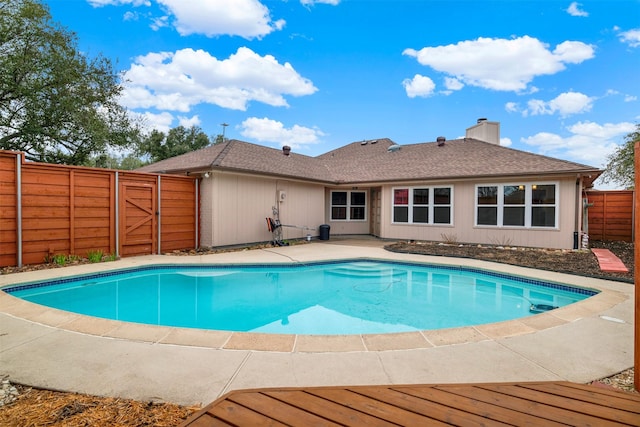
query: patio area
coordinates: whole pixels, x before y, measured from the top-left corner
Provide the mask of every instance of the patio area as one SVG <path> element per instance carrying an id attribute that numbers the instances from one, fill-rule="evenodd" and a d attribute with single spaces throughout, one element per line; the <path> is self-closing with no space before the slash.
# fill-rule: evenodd
<path id="1" fill-rule="evenodd" d="M 212 263 L 278 263 L 307 262 L 322 259 L 373 258 L 475 267 L 602 290 L 600 294 L 578 303 L 546 313 L 517 320 L 470 327 L 396 334 L 341 336 L 274 335 L 200 330 L 142 325 L 88 317 L 28 303 L 0 292 L 0 374 L 8 376 L 11 381 L 40 387 L 99 395 L 119 396 L 144 401 L 163 401 L 189 405 L 206 404 L 233 390 L 255 388 L 551 381 L 584 383 L 616 373 L 633 365 L 633 286 L 629 284 L 567 275 L 472 260 L 391 253 L 382 249 L 383 242 L 375 240 L 332 240 L 293 246 L 196 256 L 146 256 L 111 262 L 0 276 L 0 287 L 20 282 L 151 264 Z"/>

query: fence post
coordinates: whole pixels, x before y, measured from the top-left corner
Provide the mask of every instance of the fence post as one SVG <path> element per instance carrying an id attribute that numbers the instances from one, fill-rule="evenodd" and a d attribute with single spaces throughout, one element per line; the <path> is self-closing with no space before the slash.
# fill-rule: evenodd
<path id="1" fill-rule="evenodd" d="M 75 252 L 75 174 L 74 170 L 70 169 L 69 172 L 69 230 L 69 249 L 70 247 L 69 255 L 76 255 Z"/>
<path id="2" fill-rule="evenodd" d="M 17 152 L 16 157 L 16 233 L 17 231 L 16 240 L 16 259 L 18 268 L 23 266 L 23 246 L 22 211 L 22 154 Z"/>
<path id="3" fill-rule="evenodd" d="M 634 385 L 636 390 L 640 392 L 640 273 L 639 269 L 640 263 L 640 234 L 635 232 L 634 249 L 634 282 L 635 286 L 634 333 Z M 638 190 L 640 189 L 640 141 L 636 141 L 634 149 L 634 166 L 635 180 L 634 197 L 635 213 L 634 222 L 636 231 L 640 226 L 640 215 L 637 214 L 640 212 L 640 199 Z"/>
<path id="4" fill-rule="evenodd" d="M 200 205 L 199 196 L 199 179 L 194 179 L 195 191 L 195 228 L 194 233 L 195 239 L 195 244 L 194 249 L 199 249 L 199 226 L 200 228 L 199 219 L 199 203 Z"/>
<path id="5" fill-rule="evenodd" d="M 158 255 L 162 254 L 161 249 L 162 237 L 161 214 L 161 200 L 162 196 L 161 181 L 161 177 L 159 174 L 157 177 L 157 193 L 156 197 L 157 203 L 156 219 L 157 223 L 157 253 Z"/>
<path id="6" fill-rule="evenodd" d="M 120 256 L 120 250 L 119 252 L 120 244 L 120 229 L 119 218 L 120 220 L 119 209 L 120 190 L 119 183 L 119 172 L 115 170 L 115 203 L 114 201 L 115 209 L 115 254 L 118 259 Z"/>

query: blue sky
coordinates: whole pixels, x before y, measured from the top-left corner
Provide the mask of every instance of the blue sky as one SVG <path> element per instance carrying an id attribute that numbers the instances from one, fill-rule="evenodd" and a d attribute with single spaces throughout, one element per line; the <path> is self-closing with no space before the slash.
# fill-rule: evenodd
<path id="1" fill-rule="evenodd" d="M 500 122 L 502 145 L 598 167 L 604 167 L 607 157 L 640 120 L 640 0 L 572 1 L 314 0 L 48 0 L 53 18 L 78 35 L 80 49 L 90 56 L 101 54 L 111 59 L 127 81 L 121 103 L 144 119 L 147 127 L 164 131 L 179 125 L 198 125 L 210 136 L 222 133 L 222 123 L 227 123 L 224 136 L 277 148 L 288 144 L 298 153 L 315 156 L 354 141 L 387 137 L 400 144 L 436 141 L 436 137 L 458 138 L 481 117 Z"/>

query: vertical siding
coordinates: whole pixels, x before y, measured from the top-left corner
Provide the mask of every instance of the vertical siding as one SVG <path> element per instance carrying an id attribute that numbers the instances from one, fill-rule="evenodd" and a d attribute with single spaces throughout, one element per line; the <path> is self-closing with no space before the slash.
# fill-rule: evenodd
<path id="1" fill-rule="evenodd" d="M 371 228 L 370 223 L 371 219 L 370 217 L 371 189 L 368 187 L 356 187 L 354 191 L 364 191 L 366 194 L 366 204 L 367 208 L 365 221 L 331 221 L 331 190 L 344 191 L 351 191 L 352 187 L 346 188 L 341 188 L 335 187 L 333 188 L 327 188 L 325 194 L 325 213 L 327 222 L 330 226 L 330 234 L 335 235 L 349 235 L 370 234 Z"/>
<path id="2" fill-rule="evenodd" d="M 324 224 L 324 186 L 282 180 L 277 182 L 277 188 L 276 193 L 279 191 L 286 191 L 287 196 L 284 201 L 279 201 L 280 219 L 283 224 L 292 225 L 298 228 L 286 227 L 283 228 L 283 239 L 298 239 L 305 238 L 308 233 L 313 237 L 319 236 L 319 225 Z M 310 228 L 314 230 L 305 230 L 303 227 Z"/>
<path id="3" fill-rule="evenodd" d="M 575 177 L 558 181 L 559 185 L 557 197 L 559 201 L 558 224 L 557 229 L 547 230 L 538 228 L 530 229 L 478 227 L 474 226 L 475 194 L 475 185 L 482 182 L 452 182 L 451 184 L 439 183 L 445 185 L 452 185 L 454 189 L 454 212 L 453 225 L 438 226 L 434 225 L 410 225 L 392 224 L 392 185 L 384 186 L 382 193 L 382 238 L 410 240 L 445 241 L 449 239 L 454 239 L 459 242 L 470 243 L 508 245 L 531 247 L 560 248 L 569 249 L 573 248 L 573 236 L 575 225 L 576 199 L 576 192 Z M 523 184 L 545 181 L 549 179 L 534 180 L 529 179 L 517 181 Z M 500 182 L 491 180 L 490 184 L 500 184 Z"/>
<path id="4" fill-rule="evenodd" d="M 209 181 L 204 181 L 205 185 L 212 181 L 213 185 L 211 189 L 214 193 L 212 211 L 212 233 L 211 246 L 222 246 L 267 241 L 272 238 L 266 227 L 265 218 L 272 216 L 272 207 L 275 203 L 276 191 L 276 180 L 225 173 L 216 173 Z"/>
<path id="5" fill-rule="evenodd" d="M 272 207 L 277 206 L 280 211 L 280 219 L 283 224 L 311 227 L 317 229 L 309 233 L 316 236 L 318 232 L 317 228 L 324 220 L 324 186 L 290 181 L 228 173 L 214 173 L 210 179 L 202 181 L 203 205 L 203 221 L 210 225 L 203 225 L 203 246 L 221 246 L 271 241 L 272 235 L 267 228 L 265 218 L 273 216 Z M 301 238 L 307 235 L 307 231 L 295 228 L 283 227 L 283 239 Z M 285 191 L 287 195 L 285 200 L 280 203 L 277 199 L 278 191 Z M 211 218 L 206 218 L 206 209 L 212 209 Z"/>

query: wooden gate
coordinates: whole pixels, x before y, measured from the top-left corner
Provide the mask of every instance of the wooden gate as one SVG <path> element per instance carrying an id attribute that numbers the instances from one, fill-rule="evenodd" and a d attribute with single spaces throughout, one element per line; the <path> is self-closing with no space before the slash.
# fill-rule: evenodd
<path id="1" fill-rule="evenodd" d="M 120 232 L 120 256 L 129 256 L 151 254 L 156 253 L 157 247 L 157 186 L 155 182 L 125 182 L 120 182 L 120 204 L 119 208 Z"/>
<path id="2" fill-rule="evenodd" d="M 633 234 L 633 218 L 634 214 L 633 203 L 633 191 L 625 190 L 616 190 L 614 191 L 587 191 L 587 199 L 589 204 L 588 211 L 588 233 L 590 240 L 622 241 L 632 242 Z"/>

